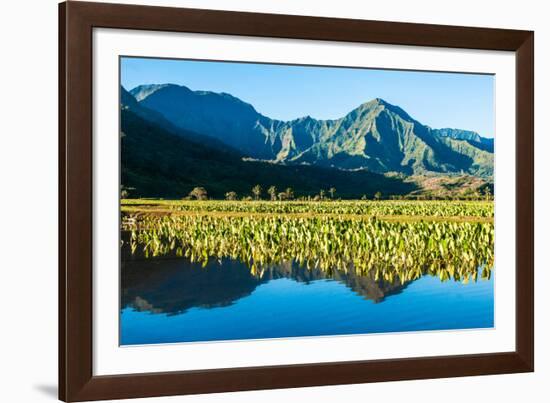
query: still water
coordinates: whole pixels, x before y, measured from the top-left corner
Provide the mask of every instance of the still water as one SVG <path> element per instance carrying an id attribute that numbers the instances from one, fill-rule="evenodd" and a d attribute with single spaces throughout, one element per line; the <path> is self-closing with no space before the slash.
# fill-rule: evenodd
<path id="1" fill-rule="evenodd" d="M 493 278 L 465 284 L 452 281 L 442 282 L 436 277 L 426 276 L 404 284 L 396 281 L 391 284 L 368 276 L 362 276 L 336 271 L 328 274 L 319 270 L 308 270 L 291 263 L 271 267 L 260 277 L 253 276 L 244 264 L 234 261 L 210 262 L 204 268 L 185 259 L 149 259 L 122 262 L 121 287 L 120 345 L 312 336 L 432 330 L 490 328 L 494 326 Z"/>

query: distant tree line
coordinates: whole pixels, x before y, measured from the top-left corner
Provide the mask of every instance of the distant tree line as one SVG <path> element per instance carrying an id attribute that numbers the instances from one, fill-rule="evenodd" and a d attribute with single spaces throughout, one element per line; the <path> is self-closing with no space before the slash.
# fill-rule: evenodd
<path id="1" fill-rule="evenodd" d="M 246 201 L 257 200 L 255 201 L 263 200 L 280 201 L 295 200 L 312 201 L 335 200 L 336 192 L 336 188 L 330 187 L 327 191 L 323 189 L 319 190 L 318 194 L 313 195 L 303 196 L 296 198 L 292 188 L 288 187 L 283 191 L 279 192 L 276 186 L 271 186 L 266 189 L 267 199 L 262 198 L 264 195 L 262 186 L 259 183 L 251 188 L 250 194 L 245 194 L 240 196 L 234 191 L 225 192 L 225 200 L 232 201 L 241 200 Z M 375 192 L 371 199 L 376 201 L 385 199 L 388 200 L 484 200 L 488 201 L 493 200 L 493 195 L 489 186 L 477 189 L 469 189 L 460 194 L 433 194 L 429 193 L 402 195 L 392 195 L 384 196 L 381 191 Z M 207 190 L 203 187 L 196 187 L 183 199 L 196 200 L 208 200 L 208 195 Z M 122 189 L 121 194 L 121 198 L 127 198 L 129 193 L 127 189 Z M 367 195 L 363 195 L 360 200 L 370 200 Z"/>
<path id="2" fill-rule="evenodd" d="M 225 199 L 230 201 L 241 200 L 263 200 L 263 189 L 261 185 L 258 184 L 251 188 L 251 193 L 243 195 L 240 198 L 236 191 L 230 191 L 225 193 Z M 283 191 L 279 192 L 275 186 L 271 186 L 266 190 L 270 201 L 277 201 L 292 200 L 295 198 L 293 188 L 288 187 Z M 195 200 L 208 200 L 208 191 L 203 187 L 196 187 L 187 195 L 182 199 Z M 332 193 L 330 194 L 334 195 L 335 189 L 331 187 Z"/>
<path id="3" fill-rule="evenodd" d="M 225 193 L 225 199 L 229 201 L 242 200 L 264 200 L 264 195 L 262 186 L 258 184 L 251 188 L 250 194 L 241 195 L 240 199 L 237 192 L 231 191 Z M 268 187 L 266 192 L 268 197 L 267 199 L 273 201 L 278 201 L 295 200 L 295 195 L 293 189 L 288 186 L 284 191 L 280 191 L 273 185 Z M 208 191 L 203 187 L 195 187 L 184 199 L 193 200 L 208 200 Z M 313 196 L 302 196 L 296 200 L 311 200 L 315 201 L 327 199 L 327 191 L 320 189 L 319 193 Z M 335 199 L 336 191 L 336 187 L 331 187 L 327 190 L 331 200 Z"/>

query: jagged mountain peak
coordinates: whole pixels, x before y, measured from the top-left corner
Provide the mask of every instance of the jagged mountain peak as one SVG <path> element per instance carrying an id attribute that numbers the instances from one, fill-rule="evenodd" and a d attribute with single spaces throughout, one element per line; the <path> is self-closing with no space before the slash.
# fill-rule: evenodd
<path id="1" fill-rule="evenodd" d="M 391 105 L 390 103 L 381 98 L 377 97 L 367 102 L 367 103 L 374 104 L 382 106 Z"/>
<path id="2" fill-rule="evenodd" d="M 390 103 L 381 98 L 376 98 L 363 103 L 348 113 L 344 118 L 347 119 L 356 119 L 358 116 L 362 118 L 368 116 L 372 117 L 376 117 L 381 114 L 386 113 L 393 114 L 398 116 L 404 120 L 412 122 L 417 122 L 408 113 L 398 106 Z"/>
<path id="3" fill-rule="evenodd" d="M 370 101 L 364 103 L 360 105 L 357 109 L 366 109 L 370 110 L 371 109 L 375 110 L 379 113 L 386 111 L 397 115 L 403 119 L 412 122 L 416 122 L 416 120 L 410 116 L 407 112 L 400 107 L 385 100 L 381 98 L 375 98 Z"/>

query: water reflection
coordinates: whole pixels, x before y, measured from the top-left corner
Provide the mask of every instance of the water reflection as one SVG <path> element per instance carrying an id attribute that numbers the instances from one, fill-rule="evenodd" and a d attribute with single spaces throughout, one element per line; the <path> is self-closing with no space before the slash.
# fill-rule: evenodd
<path id="1" fill-rule="evenodd" d="M 227 259 L 220 261 L 211 261 L 203 267 L 184 258 L 175 259 L 169 258 L 152 258 L 144 260 L 129 260 L 122 263 L 122 308 L 130 307 L 137 311 L 147 311 L 151 313 L 180 314 L 192 308 L 212 308 L 228 306 L 245 297 L 251 295 L 258 286 L 279 279 L 290 279 L 296 282 L 307 284 L 320 280 L 332 280 L 342 284 L 365 299 L 377 303 L 383 301 L 387 296 L 399 293 L 411 282 L 402 283 L 396 278 L 392 283 L 381 279 L 375 280 L 373 273 L 360 276 L 351 271 L 346 272 L 339 270 L 325 271 L 318 269 L 307 269 L 293 262 L 267 267 L 261 276 L 253 276 L 246 265 L 238 261 Z"/>
<path id="2" fill-rule="evenodd" d="M 298 265 L 289 263 L 266 268 L 261 276 L 251 274 L 249 267 L 237 261 L 225 260 L 220 263 L 211 260 L 204 268 L 185 259 L 154 258 L 145 260 L 130 259 L 123 262 L 120 325 L 120 344 L 127 345 L 274 338 L 435 330 L 492 328 L 494 324 L 493 278 L 464 284 L 460 281 L 441 281 L 439 276 L 424 275 L 417 279 L 404 284 L 377 280 L 370 276 L 357 276 L 352 273 L 302 268 Z"/>

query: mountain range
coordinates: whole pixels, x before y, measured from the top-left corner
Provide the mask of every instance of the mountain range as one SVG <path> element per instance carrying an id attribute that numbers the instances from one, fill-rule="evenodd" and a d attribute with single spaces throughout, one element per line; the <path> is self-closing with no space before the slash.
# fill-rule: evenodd
<path id="1" fill-rule="evenodd" d="M 404 194 L 415 190 L 413 183 L 402 179 L 413 175 L 469 175 L 492 181 L 494 148 L 493 140 L 472 131 L 456 129 L 433 129 L 415 120 L 402 109 L 379 98 L 362 104 L 340 119 L 320 120 L 308 116 L 289 121 L 272 119 L 261 114 L 251 105 L 229 94 L 204 91 L 193 91 L 186 87 L 172 84 L 142 85 L 128 91 L 121 87 L 122 169 L 123 186 L 136 189 L 140 196 L 174 196 L 195 185 L 207 186 L 218 196 L 229 190 L 244 191 L 253 183 L 282 186 L 293 186 L 304 194 L 313 194 L 323 187 L 336 185 L 342 195 L 353 197 L 381 190 L 385 193 Z"/>
<path id="2" fill-rule="evenodd" d="M 243 153 L 246 157 L 288 164 L 307 164 L 348 169 L 366 169 L 376 173 L 399 172 L 407 175 L 431 173 L 465 173 L 477 176 L 493 176 L 493 154 L 492 139 L 484 138 L 475 132 L 456 129 L 433 129 L 416 121 L 401 108 L 378 98 L 362 104 L 340 119 L 330 120 L 319 120 L 308 116 L 289 121 L 271 119 L 257 112 L 253 106 L 229 94 L 204 91 L 193 91 L 186 87 L 172 84 L 139 86 L 129 91 L 142 106 L 162 114 L 174 126 L 213 137 Z"/>

